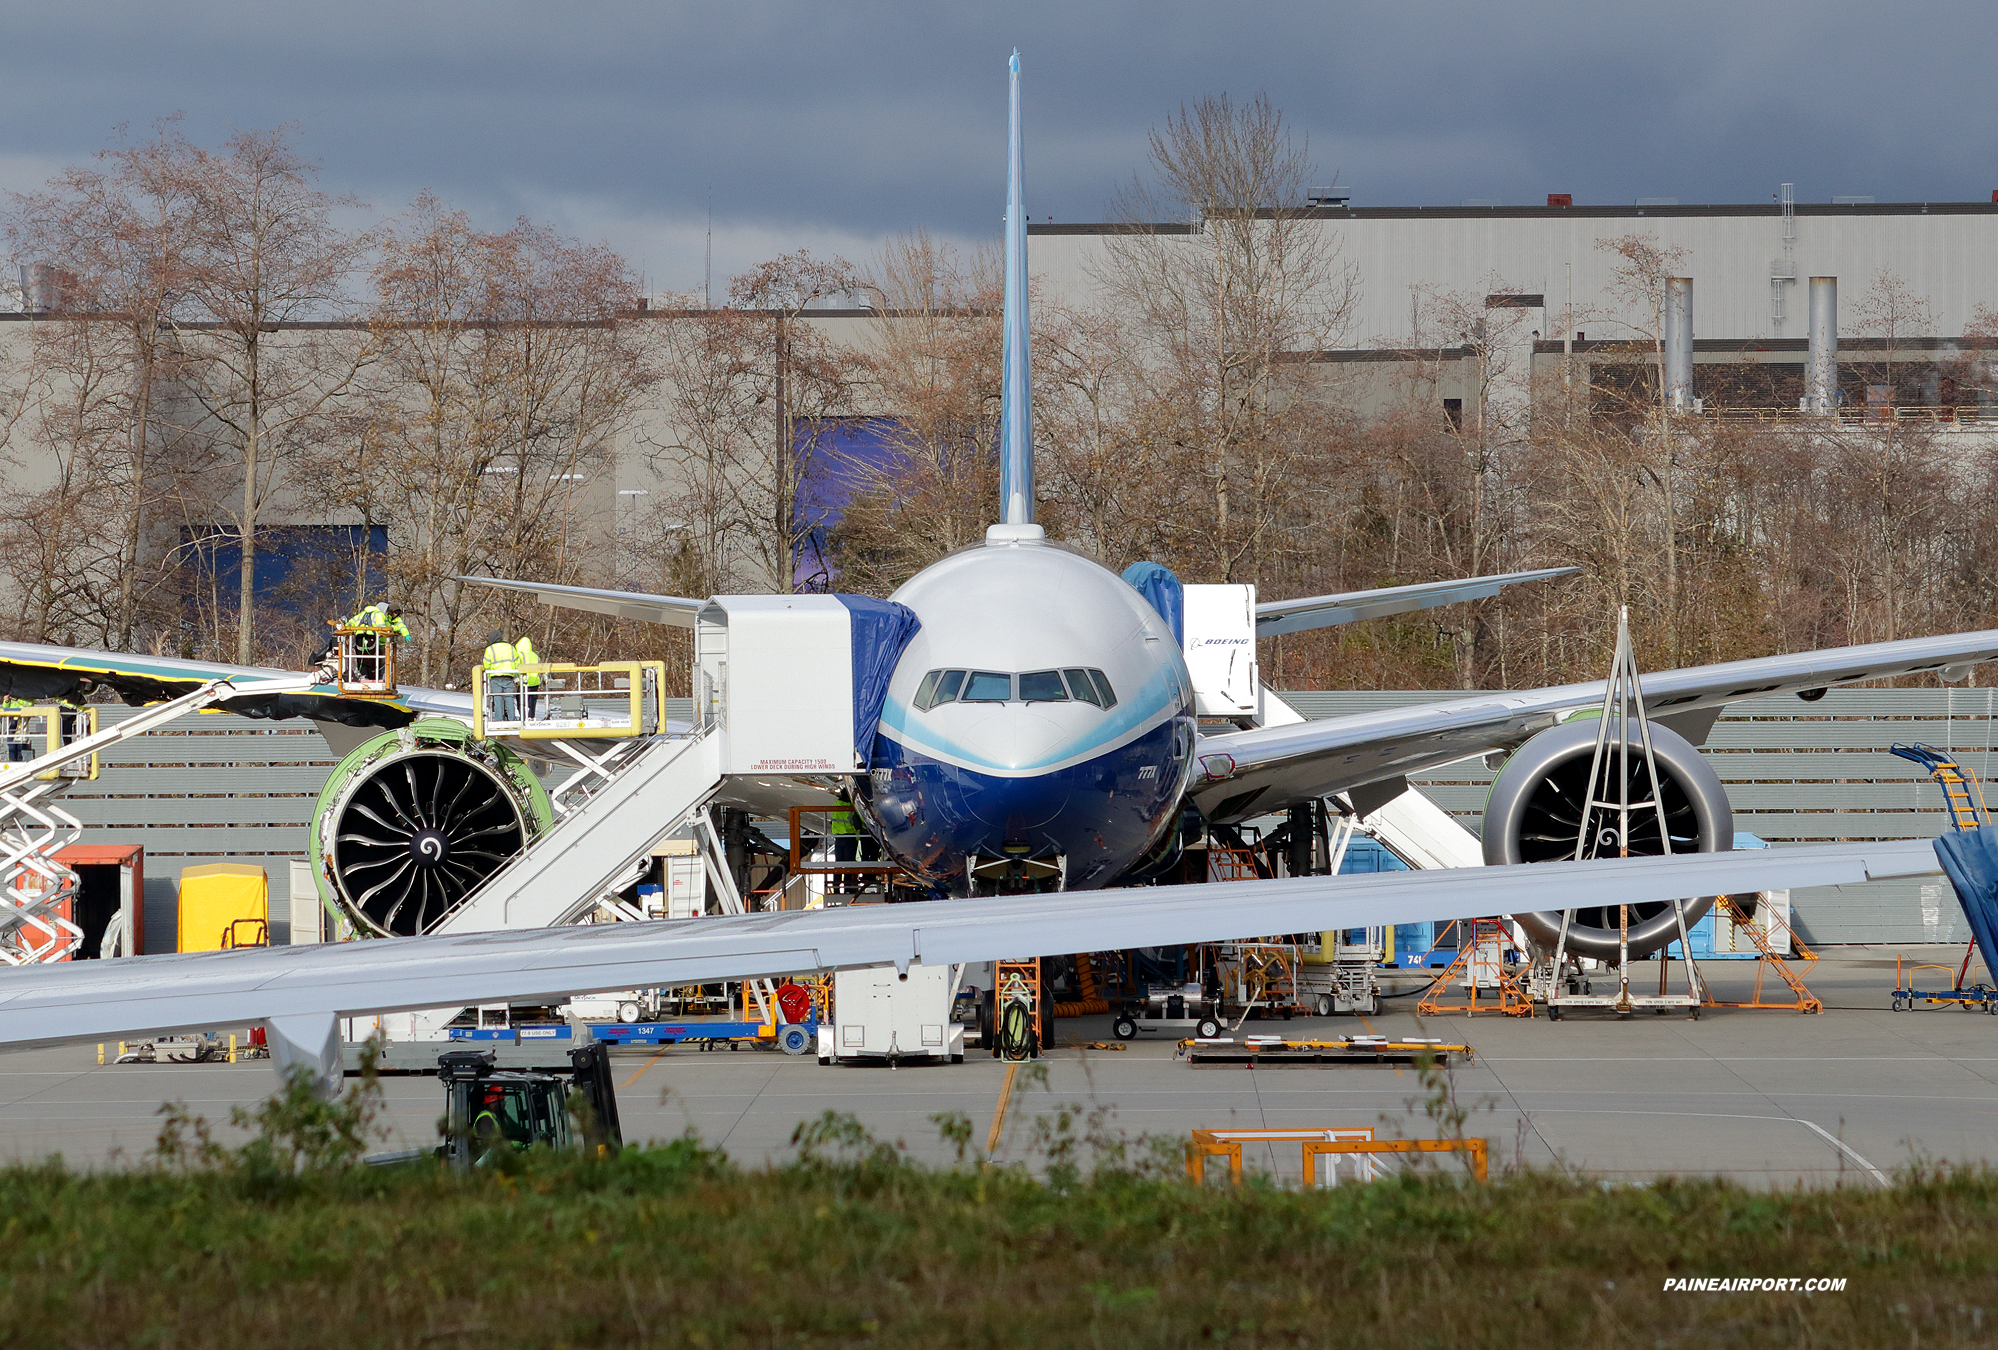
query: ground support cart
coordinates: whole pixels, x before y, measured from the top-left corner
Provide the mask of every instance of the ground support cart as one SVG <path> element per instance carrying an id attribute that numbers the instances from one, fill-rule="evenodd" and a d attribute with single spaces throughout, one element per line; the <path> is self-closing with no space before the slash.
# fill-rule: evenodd
<path id="1" fill-rule="evenodd" d="M 1950 967 L 1938 964 L 1905 964 L 1897 954 L 1895 984 L 1891 998 L 1891 1009 L 1896 1012 L 1912 1010 L 1923 1004 L 1957 1003 L 1965 1011 L 1998 1015 L 1998 990 L 1984 980 L 1968 986 L 1962 985 L 1962 974 L 1958 973 L 1947 989 L 1923 990 L 1914 987 L 1916 975 L 1923 970 L 1940 971 L 1950 975 Z M 1966 969 L 1971 955 L 1967 951 L 1964 964 Z"/>
<path id="2" fill-rule="evenodd" d="M 1121 1040 L 1133 1040 L 1141 1031 L 1167 1031 L 1204 1038 L 1218 1037 L 1223 1024 L 1219 1000 L 1210 998 L 1198 983 L 1191 983 L 1181 986 L 1148 986 L 1142 999 L 1125 1000 L 1113 1024 L 1113 1033 Z"/>

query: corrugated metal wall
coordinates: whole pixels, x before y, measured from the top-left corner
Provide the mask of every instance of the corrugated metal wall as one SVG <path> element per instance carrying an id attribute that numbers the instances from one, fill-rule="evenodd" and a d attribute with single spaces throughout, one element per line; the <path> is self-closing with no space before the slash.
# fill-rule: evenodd
<path id="1" fill-rule="evenodd" d="M 60 802 L 85 824 L 84 844 L 138 844 L 145 849 L 147 947 L 154 953 L 174 950 L 179 877 L 184 867 L 226 860 L 264 866 L 271 882 L 273 939 L 289 940 L 287 861 L 307 855 L 307 826 L 317 797 L 337 759 L 309 720 L 263 721 L 215 713 L 186 715 L 159 731 L 121 743 L 100 756 L 100 778 L 74 785 Z M 99 707 L 100 727 L 114 725 L 136 711 L 117 704 Z"/>
<path id="2" fill-rule="evenodd" d="M 1921 741 L 1959 751 L 1966 766 L 1987 782 L 1998 765 L 1993 756 L 1994 712 L 1998 712 L 1998 689 L 1833 690 L 1814 704 L 1783 694 L 1731 704 L 1705 745 L 1735 807 L 1737 828 L 1777 844 L 1934 836 L 1947 828 L 1940 791 L 1917 766 L 1887 753 L 1891 743 Z M 1811 943 L 1903 943 L 1968 941 L 1968 929 L 1947 882 L 1882 882 L 1860 886 L 1799 889 L 1792 895 L 1798 930 Z M 1473 758 L 1414 780 L 1438 804 L 1476 833 L 1493 773 Z M 1431 691 L 1338 691 L 1284 694 L 1303 716 L 1313 718 L 1448 699 L 1450 694 Z"/>
<path id="3" fill-rule="evenodd" d="M 1933 836 L 1946 827 L 1939 791 L 1915 766 L 1886 753 L 1896 741 L 1923 741 L 1965 752 L 1967 766 L 1988 782 L 1998 767 L 1992 743 L 1998 689 L 1834 690 L 1812 705 L 1784 695 L 1733 704 L 1708 740 L 1708 752 L 1736 804 L 1738 827 L 1775 843 Z M 263 722 L 221 714 L 197 714 L 107 752 L 99 780 L 73 787 L 64 802 L 85 824 L 85 844 L 143 844 L 147 855 L 147 933 L 151 950 L 167 950 L 173 940 L 178 876 L 184 866 L 227 859 L 263 865 L 271 875 L 274 903 L 286 895 L 286 862 L 305 856 L 311 811 L 335 759 L 309 721 Z M 1798 925 L 1806 940 L 1817 943 L 1963 941 L 1968 935 L 1953 896 L 1940 880 L 1801 890 L 1793 896 Z M 1491 774 L 1470 759 L 1417 780 L 1426 793 L 1476 832 Z M 1307 718 L 1448 699 L 1436 691 L 1333 691 L 1284 695 Z M 274 937 L 287 938 L 284 906 L 273 903 Z M 105 726 L 130 715 L 130 710 L 112 705 L 99 710 Z M 690 718 L 689 700 L 668 700 L 670 718 Z"/>

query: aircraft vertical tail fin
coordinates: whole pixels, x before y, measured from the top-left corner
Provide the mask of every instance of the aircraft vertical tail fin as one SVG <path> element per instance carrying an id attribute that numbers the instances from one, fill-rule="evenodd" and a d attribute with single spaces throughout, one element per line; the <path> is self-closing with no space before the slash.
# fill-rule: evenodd
<path id="1" fill-rule="evenodd" d="M 1009 526 L 1035 523 L 1032 404 L 1029 343 L 1026 221 L 1023 205 L 1023 158 L 1018 51 L 1010 56 L 1008 181 L 1004 249 L 1005 262 L 1001 436 L 1001 522 Z"/>

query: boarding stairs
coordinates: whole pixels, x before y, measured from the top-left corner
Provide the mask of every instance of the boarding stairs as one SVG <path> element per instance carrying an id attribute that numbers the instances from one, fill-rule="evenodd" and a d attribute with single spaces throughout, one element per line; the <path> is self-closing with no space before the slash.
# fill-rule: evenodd
<path id="1" fill-rule="evenodd" d="M 614 898 L 659 840 L 692 820 L 697 833 L 713 831 L 706 807 L 723 783 L 720 736 L 708 732 L 682 737 L 658 737 L 630 742 L 631 750 L 592 770 L 588 795 L 570 795 L 560 819 L 429 931 L 441 935 L 546 927 L 577 922 L 595 910 L 608 909 L 619 919 L 640 919 Z M 463 1009 L 449 1007 L 382 1019 L 394 1039 L 438 1040 Z M 743 913 L 742 899 L 727 872 L 715 862 L 721 855 L 718 839 L 702 838 L 702 852 L 725 912 Z"/>
<path id="2" fill-rule="evenodd" d="M 0 714 L 0 736 L 12 744 L 40 734 L 45 753 L 0 767 L 0 965 L 42 964 L 70 959 L 86 938 L 69 911 L 78 886 L 78 875 L 58 858 L 57 853 L 81 840 L 82 823 L 53 800 L 74 781 L 97 777 L 98 752 L 233 698 L 304 692 L 331 679 L 331 669 L 324 666 L 311 672 L 274 678 L 240 678 L 210 681 L 177 698 L 146 708 L 100 732 L 93 706 L 39 705 Z M 105 956 L 128 954 L 130 935 L 123 931 L 121 917 L 102 940 Z"/>
<path id="3" fill-rule="evenodd" d="M 661 838 L 704 807 L 722 783 L 717 738 L 709 734 L 642 741 L 639 750 L 603 777 L 594 790 L 429 931 L 441 935 L 562 925 L 582 917 L 607 893 L 615 891 Z"/>
<path id="4" fill-rule="evenodd" d="M 1349 825 L 1367 834 L 1413 870 L 1483 866 L 1484 861 L 1480 839 L 1421 792 L 1411 787 L 1364 816 L 1348 817 Z M 1342 851 L 1335 840 L 1335 850 Z"/>
<path id="5" fill-rule="evenodd" d="M 1890 745 L 1890 753 L 1919 765 L 1933 777 L 1942 793 L 1954 836 L 1962 836 L 1990 828 L 1991 818 L 1982 787 L 1975 774 L 1959 761 L 1955 752 L 1920 743 Z M 1981 937 L 1989 935 L 1985 906 L 1978 895 L 1967 893 L 1955 874 L 1949 877 L 1974 934 L 1967 946 L 1952 989 L 1942 998 L 1963 993 L 1972 965 L 1982 946 L 1986 969 L 1998 970 L 1998 956 Z M 1915 991 L 1902 989 L 1897 976 L 1896 1006 L 1914 1007 Z M 1983 999 L 1987 1012 L 1994 1007 L 1989 994 Z"/>

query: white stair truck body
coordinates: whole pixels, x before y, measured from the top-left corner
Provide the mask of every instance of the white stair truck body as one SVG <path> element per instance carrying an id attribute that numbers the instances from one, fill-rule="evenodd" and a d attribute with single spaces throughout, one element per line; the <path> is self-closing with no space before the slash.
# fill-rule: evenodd
<path id="1" fill-rule="evenodd" d="M 834 1023 L 819 1026 L 818 1056 L 821 1064 L 862 1060 L 889 1061 L 925 1059 L 963 1062 L 965 1028 L 952 1020 L 953 967 L 911 963 L 904 979 L 893 967 L 841 970 L 834 974 Z"/>
<path id="2" fill-rule="evenodd" d="M 1226 584 L 1183 586 L 1182 591 L 1182 651 L 1194 686 L 1197 715 L 1242 721 L 1260 718 L 1260 683 L 1255 631 L 1256 588 L 1252 585 Z"/>
<path id="3" fill-rule="evenodd" d="M 722 774 L 851 774 L 864 767 L 854 734 L 852 630 L 849 609 L 835 597 L 820 595 L 716 596 L 699 612 L 696 625 L 696 718 L 702 733 L 720 736 Z"/>

